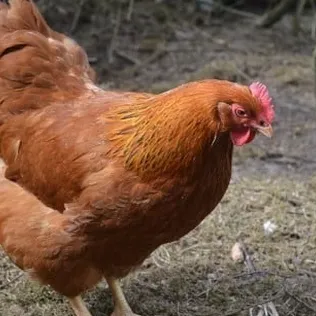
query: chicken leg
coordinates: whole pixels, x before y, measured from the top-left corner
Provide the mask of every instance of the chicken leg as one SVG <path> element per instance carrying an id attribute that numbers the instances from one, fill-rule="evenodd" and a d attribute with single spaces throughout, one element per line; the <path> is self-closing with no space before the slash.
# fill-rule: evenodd
<path id="1" fill-rule="evenodd" d="M 76 316 L 92 316 L 85 305 L 80 295 L 75 297 L 71 298 L 68 298 L 70 304 Z"/>
<path id="2" fill-rule="evenodd" d="M 119 283 L 119 280 L 114 278 L 108 277 L 106 279 L 113 297 L 114 305 L 114 310 L 111 316 L 139 316 L 141 315 L 134 314 L 129 305 L 126 299 Z"/>

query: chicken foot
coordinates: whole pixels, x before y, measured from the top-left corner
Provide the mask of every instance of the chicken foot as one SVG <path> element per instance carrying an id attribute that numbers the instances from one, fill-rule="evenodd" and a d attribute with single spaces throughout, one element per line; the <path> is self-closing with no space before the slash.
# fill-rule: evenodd
<path id="1" fill-rule="evenodd" d="M 85 304 L 82 299 L 81 296 L 75 296 L 77 297 L 68 298 L 70 304 L 76 316 L 92 316 L 85 305 Z"/>
<path id="2" fill-rule="evenodd" d="M 141 315 L 134 314 L 129 305 L 125 297 L 121 287 L 118 279 L 108 277 L 106 279 L 113 297 L 114 305 L 114 310 L 111 316 L 139 316 Z"/>

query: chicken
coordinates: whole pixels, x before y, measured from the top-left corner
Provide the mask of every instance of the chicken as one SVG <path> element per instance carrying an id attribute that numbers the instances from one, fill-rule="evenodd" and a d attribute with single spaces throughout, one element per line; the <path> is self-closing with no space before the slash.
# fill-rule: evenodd
<path id="1" fill-rule="evenodd" d="M 2 4 L 0 17 L 0 155 L 7 167 L 0 183 L 0 243 L 13 262 L 32 277 L 51 287 L 68 298 L 77 316 L 90 316 L 80 296 L 82 292 L 94 286 L 104 277 L 108 283 L 114 299 L 114 310 L 112 316 L 129 316 L 134 315 L 125 298 L 118 281 L 141 264 L 158 246 L 178 239 L 196 227 L 218 204 L 227 190 L 231 176 L 233 145 L 241 146 L 252 141 L 258 132 L 271 138 L 274 109 L 267 89 L 262 83 L 254 83 L 248 86 L 221 80 L 207 80 L 185 84 L 161 94 L 103 91 L 94 84 L 95 75 L 88 64 L 86 54 L 75 42 L 49 28 L 32 2 L 27 0 L 10 0 L 10 6 Z"/>

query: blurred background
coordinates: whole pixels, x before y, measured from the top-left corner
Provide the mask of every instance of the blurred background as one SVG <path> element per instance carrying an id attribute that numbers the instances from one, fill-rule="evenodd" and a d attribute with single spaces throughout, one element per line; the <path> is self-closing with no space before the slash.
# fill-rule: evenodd
<path id="1" fill-rule="evenodd" d="M 296 53 L 309 50 L 310 56 L 316 29 L 316 3 L 312 0 L 186 0 L 80 0 L 75 2 L 68 0 L 40 0 L 36 2 L 51 26 L 55 29 L 73 36 L 88 52 L 91 63 L 98 72 L 100 81 L 111 87 L 122 87 L 130 89 L 139 89 L 143 88 L 159 91 L 169 87 L 172 80 L 183 81 L 201 76 L 209 76 L 240 80 L 251 80 L 260 74 L 260 66 L 267 67 L 266 62 L 256 58 L 268 56 L 277 57 L 286 51 Z M 248 68 L 240 60 L 240 55 L 248 59 Z M 166 88 L 161 84 L 165 80 Z M 252 55 L 251 61 L 248 56 Z"/>
<path id="2" fill-rule="evenodd" d="M 133 309 L 140 315 L 171 316 L 226 316 L 230 315 L 283 316 L 316 315 L 316 112 L 314 93 L 314 50 L 316 35 L 316 1 L 311 0 L 116 0 L 41 0 L 36 2 L 51 27 L 72 37 L 86 49 L 91 64 L 97 72 L 99 83 L 106 89 L 135 90 L 151 91 L 156 93 L 167 90 L 184 82 L 208 78 L 226 79 L 247 84 L 259 80 L 267 85 L 273 97 L 276 110 L 275 135 L 271 141 L 258 136 L 252 144 L 235 150 L 233 176 L 229 191 L 219 206 L 198 228 L 179 241 L 158 249 L 139 271 L 125 281 L 125 291 Z M 28 280 L 12 265 L 7 257 L 0 255 L 0 316 L 59 316 L 72 315 L 67 306 L 57 294 Z M 103 283 L 84 297 L 95 316 L 107 315 L 113 307 L 109 295 Z M 257 271 L 242 263 L 236 263 L 231 258 L 231 249 L 237 240 L 242 240 L 248 247 L 249 256 Z"/>

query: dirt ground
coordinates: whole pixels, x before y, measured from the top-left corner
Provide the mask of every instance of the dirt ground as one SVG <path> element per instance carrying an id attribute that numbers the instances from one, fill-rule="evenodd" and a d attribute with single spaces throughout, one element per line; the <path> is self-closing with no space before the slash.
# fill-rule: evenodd
<path id="1" fill-rule="evenodd" d="M 287 17 L 270 29 L 262 30 L 255 28 L 251 19 L 226 14 L 220 18 L 194 15 L 194 18 L 180 18 L 160 9 L 154 10 L 154 17 L 148 17 L 149 9 L 135 10 L 129 23 L 126 19 L 127 11 L 119 9 L 103 15 L 93 7 L 87 7 L 72 36 L 87 49 L 89 57 L 99 76 L 99 80 L 103 87 L 160 92 L 186 81 L 214 77 L 247 83 L 257 80 L 264 82 L 272 92 L 276 110 L 275 135 L 271 141 L 258 137 L 253 143 L 235 151 L 233 179 L 228 192 L 218 207 L 200 226 L 179 241 L 162 247 L 153 254 L 137 272 L 123 281 L 125 293 L 134 311 L 140 315 L 171 316 L 264 315 L 260 310 L 264 311 L 263 304 L 272 301 L 280 315 L 316 315 L 316 160 L 316 107 L 313 92 L 313 73 L 311 56 L 313 48 L 313 42 L 310 35 L 311 17 L 307 14 L 303 17 L 301 33 L 293 35 L 291 18 Z M 73 315 L 64 299 L 47 287 L 43 287 L 29 280 L 2 254 L 0 258 L 0 316 L 60 316 Z M 109 315 L 113 307 L 107 286 L 103 282 L 83 296 L 94 316 Z M 51 25 L 58 30 L 66 32 L 70 29 L 75 8 L 46 6 L 42 3 L 42 9 Z M 243 240 L 248 247 L 250 256 L 257 269 L 257 273 L 250 273 L 245 265 L 233 262 L 230 256 L 231 248 L 237 240 Z M 277 226 L 271 235 L 265 235 L 263 224 L 269 220 Z"/>

